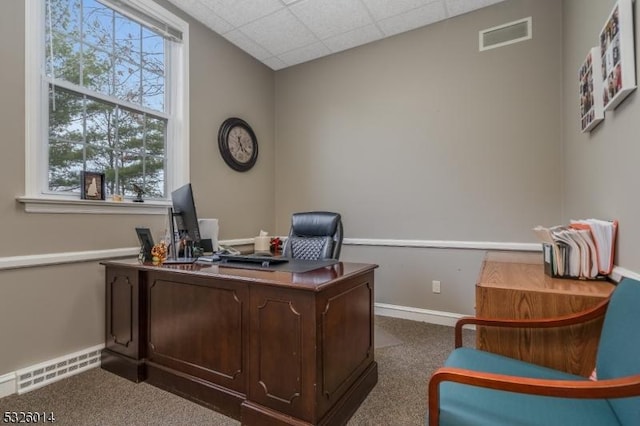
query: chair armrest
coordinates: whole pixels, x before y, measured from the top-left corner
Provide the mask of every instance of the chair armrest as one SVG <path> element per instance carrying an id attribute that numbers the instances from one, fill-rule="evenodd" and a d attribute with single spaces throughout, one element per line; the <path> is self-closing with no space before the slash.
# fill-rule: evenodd
<path id="1" fill-rule="evenodd" d="M 518 328 L 548 328 L 568 326 L 583 323 L 604 316 L 610 299 L 606 299 L 597 305 L 591 308 L 578 313 L 562 316 L 550 318 L 532 319 L 501 319 L 493 318 L 465 317 L 461 318 L 456 322 L 455 329 L 455 347 L 458 348 L 462 346 L 462 330 L 464 325 L 471 324 L 486 326 Z"/>
<path id="2" fill-rule="evenodd" d="M 629 376 L 623 378 L 594 381 L 586 380 L 582 381 L 538 379 L 481 372 L 457 368 L 444 367 L 437 370 L 432 376 L 429 382 L 428 391 L 429 425 L 436 426 L 439 422 L 439 386 L 441 382 L 449 381 L 468 385 L 512 392 L 555 397 L 596 399 L 601 398 L 620 398 L 636 396 L 640 396 L 640 375 Z"/>

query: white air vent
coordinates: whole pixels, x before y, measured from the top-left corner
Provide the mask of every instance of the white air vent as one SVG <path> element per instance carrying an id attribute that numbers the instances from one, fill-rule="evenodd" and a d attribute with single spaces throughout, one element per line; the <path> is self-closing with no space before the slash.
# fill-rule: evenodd
<path id="1" fill-rule="evenodd" d="M 22 394 L 49 384 L 62 379 L 79 373 L 86 370 L 100 366 L 101 350 L 105 346 L 102 344 L 88 349 L 45 362 L 40 364 L 16 371 L 17 381 L 17 393 Z"/>
<path id="2" fill-rule="evenodd" d="M 498 26 L 480 31 L 479 34 L 479 50 L 482 51 L 500 47 L 526 40 L 531 39 L 532 37 L 532 18 L 528 17 L 523 19 Z"/>

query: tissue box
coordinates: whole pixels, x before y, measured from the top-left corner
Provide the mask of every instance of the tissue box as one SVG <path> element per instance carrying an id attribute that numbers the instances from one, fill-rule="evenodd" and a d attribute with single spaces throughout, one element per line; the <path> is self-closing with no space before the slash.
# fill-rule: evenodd
<path id="1" fill-rule="evenodd" d="M 256 236 L 254 239 L 254 251 L 257 252 L 270 252 L 270 243 L 271 237 L 267 236 Z"/>

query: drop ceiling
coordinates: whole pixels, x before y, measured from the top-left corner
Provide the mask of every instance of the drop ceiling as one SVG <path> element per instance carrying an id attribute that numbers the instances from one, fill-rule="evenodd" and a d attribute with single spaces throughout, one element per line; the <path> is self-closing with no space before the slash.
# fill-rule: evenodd
<path id="1" fill-rule="evenodd" d="M 179 8 L 274 70 L 281 69 L 345 50 L 427 25 L 497 3 L 505 0 L 168 0 Z"/>

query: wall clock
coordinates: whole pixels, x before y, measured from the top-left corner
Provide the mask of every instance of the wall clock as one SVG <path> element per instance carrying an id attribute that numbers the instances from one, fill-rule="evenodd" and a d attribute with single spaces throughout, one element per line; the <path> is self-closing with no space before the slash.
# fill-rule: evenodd
<path id="1" fill-rule="evenodd" d="M 258 155 L 258 145 L 256 136 L 249 124 L 240 118 L 233 117 L 225 120 L 220 127 L 218 135 L 218 143 L 220 152 L 223 159 L 232 169 L 242 172 L 249 170 L 255 165 Z"/>

